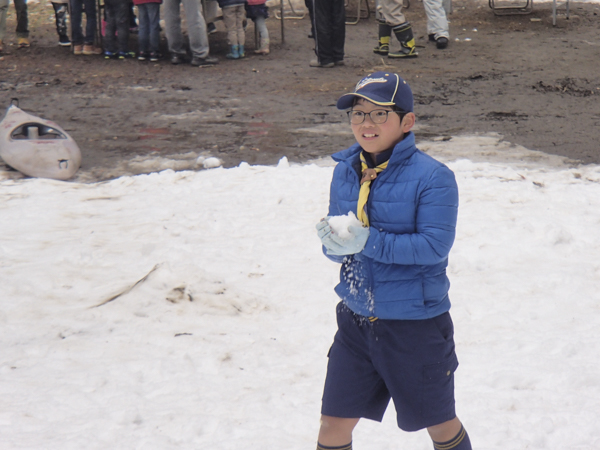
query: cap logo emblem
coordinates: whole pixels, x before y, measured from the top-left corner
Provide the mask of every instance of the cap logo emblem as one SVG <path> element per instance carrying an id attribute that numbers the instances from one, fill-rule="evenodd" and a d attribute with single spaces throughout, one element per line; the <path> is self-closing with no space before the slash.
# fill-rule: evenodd
<path id="1" fill-rule="evenodd" d="M 357 91 L 361 89 L 367 85 L 373 83 L 386 83 L 388 80 L 386 78 L 380 77 L 382 78 L 365 78 L 358 82 L 356 86 L 355 91 Z"/>

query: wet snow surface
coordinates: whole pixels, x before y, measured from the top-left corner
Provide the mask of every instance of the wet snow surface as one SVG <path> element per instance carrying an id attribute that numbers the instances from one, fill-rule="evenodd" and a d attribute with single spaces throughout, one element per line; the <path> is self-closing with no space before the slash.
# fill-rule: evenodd
<path id="1" fill-rule="evenodd" d="M 327 353 L 335 331 L 335 286 L 339 267 L 323 256 L 314 226 L 326 213 L 333 164 L 325 161 L 291 167 L 284 158 L 277 167 L 241 165 L 235 168 L 184 172 L 167 171 L 92 184 L 81 184 L 39 179 L 12 179 L 0 172 L 0 449 L 101 449 L 314 449 Z M 559 160 L 507 145 L 491 134 L 424 143 L 420 147 L 447 163 L 456 174 L 461 198 L 457 239 L 450 258 L 451 299 L 460 367 L 457 372 L 457 408 L 476 449 L 600 449 L 598 354 L 600 350 L 600 166 L 568 167 Z M 384 450 L 432 448 L 426 432 L 404 433 L 396 428 L 391 406 L 382 424 L 362 421 L 355 433 L 355 448 Z"/>

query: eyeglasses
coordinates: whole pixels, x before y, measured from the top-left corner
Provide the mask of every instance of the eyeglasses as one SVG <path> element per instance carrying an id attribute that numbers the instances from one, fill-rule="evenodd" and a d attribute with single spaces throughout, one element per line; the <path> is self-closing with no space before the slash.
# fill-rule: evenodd
<path id="1" fill-rule="evenodd" d="M 357 110 L 353 110 L 347 111 L 348 116 L 351 124 L 356 124 L 354 125 L 362 124 L 365 120 L 368 115 L 370 119 L 374 124 L 382 124 L 386 122 L 390 113 L 398 113 L 402 120 L 403 115 L 407 113 L 402 111 L 398 111 L 378 109 L 379 110 L 374 110 L 368 113 L 361 111 Z"/>

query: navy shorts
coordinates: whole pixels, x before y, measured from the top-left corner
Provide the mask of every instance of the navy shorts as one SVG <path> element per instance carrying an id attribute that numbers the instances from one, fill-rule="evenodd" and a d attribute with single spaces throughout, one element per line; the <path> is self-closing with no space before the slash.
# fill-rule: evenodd
<path id="1" fill-rule="evenodd" d="M 453 325 L 449 312 L 427 320 L 376 320 L 372 322 L 367 318 L 354 313 L 340 302 L 337 307 L 338 330 L 330 351 L 321 411 L 323 415 L 345 418 L 366 418 L 381 422 L 391 397 L 395 405 L 398 426 L 405 431 L 415 431 L 451 420 L 456 417 L 454 395 L 454 373 L 458 365 L 453 337 Z"/>

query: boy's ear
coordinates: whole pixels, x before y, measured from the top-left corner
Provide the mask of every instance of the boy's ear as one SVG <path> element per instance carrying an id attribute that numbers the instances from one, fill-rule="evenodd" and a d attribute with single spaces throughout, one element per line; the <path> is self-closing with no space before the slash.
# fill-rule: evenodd
<path id="1" fill-rule="evenodd" d="M 401 123 L 401 128 L 403 132 L 405 134 L 409 132 L 414 126 L 416 121 L 416 117 L 414 113 L 410 112 L 406 114 L 405 114 Z"/>

